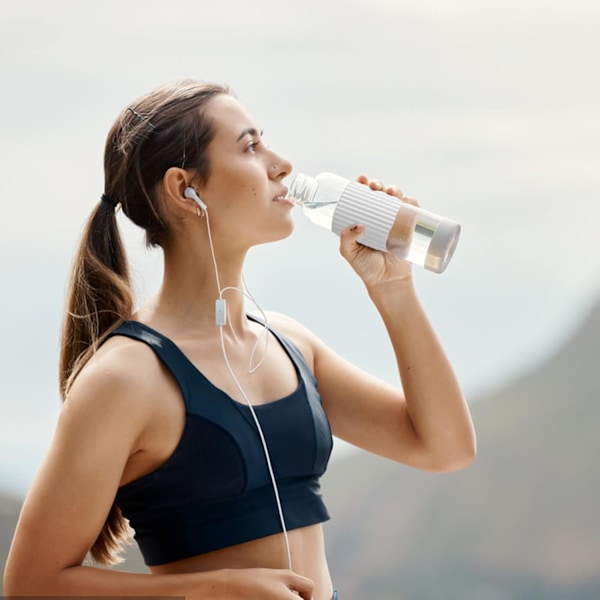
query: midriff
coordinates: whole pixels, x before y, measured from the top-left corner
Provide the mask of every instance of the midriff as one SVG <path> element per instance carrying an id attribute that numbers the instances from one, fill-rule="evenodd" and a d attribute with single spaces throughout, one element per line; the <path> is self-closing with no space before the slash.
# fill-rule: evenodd
<path id="1" fill-rule="evenodd" d="M 289 565 L 284 537 L 281 533 L 169 563 L 150 567 L 151 572 L 157 574 L 171 574 L 200 572 L 223 569 L 260 568 L 287 569 Z M 330 600 L 332 595 L 332 584 L 326 560 L 322 525 L 319 524 L 288 531 L 293 571 L 312 580 L 315 585 L 313 600 Z"/>

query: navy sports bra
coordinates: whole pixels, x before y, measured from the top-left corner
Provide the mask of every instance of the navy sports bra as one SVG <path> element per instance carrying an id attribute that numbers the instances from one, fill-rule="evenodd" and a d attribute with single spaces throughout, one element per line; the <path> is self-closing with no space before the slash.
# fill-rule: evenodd
<path id="1" fill-rule="evenodd" d="M 182 392 L 186 410 L 185 426 L 177 447 L 167 461 L 154 471 L 119 488 L 115 501 L 134 530 L 136 539 L 146 564 L 152 567 L 282 532 L 274 494 L 260 438 L 248 406 L 234 400 L 210 382 L 168 338 L 140 322 L 127 321 L 108 336 L 122 335 L 147 343 L 171 372 Z M 299 350 L 285 337 L 270 329 L 294 363 L 299 383 L 295 392 L 281 399 L 254 407 L 265 436 L 277 482 L 287 529 L 291 530 L 329 520 L 329 515 L 321 496 L 319 478 L 325 471 L 333 445 L 330 427 L 319 396 L 315 379 Z"/>

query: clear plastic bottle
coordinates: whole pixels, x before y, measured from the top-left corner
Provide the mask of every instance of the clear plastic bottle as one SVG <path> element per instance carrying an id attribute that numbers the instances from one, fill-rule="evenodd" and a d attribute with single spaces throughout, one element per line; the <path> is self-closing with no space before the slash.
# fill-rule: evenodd
<path id="1" fill-rule="evenodd" d="M 305 215 L 313 222 L 330 230 L 339 235 L 342 229 L 351 225 L 360 224 L 365 226 L 365 232 L 359 240 L 363 244 L 374 249 L 389 252 L 435 273 L 442 273 L 452 257 L 460 235 L 460 224 L 408 204 L 386 193 L 372 190 L 367 186 L 330 173 L 323 173 L 315 177 L 298 174 L 292 183 L 288 195 L 303 207 Z"/>

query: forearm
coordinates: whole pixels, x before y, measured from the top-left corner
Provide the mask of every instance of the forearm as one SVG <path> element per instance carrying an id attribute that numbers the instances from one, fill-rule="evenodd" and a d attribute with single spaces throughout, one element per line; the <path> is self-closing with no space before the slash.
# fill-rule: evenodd
<path id="1" fill-rule="evenodd" d="M 8 566 L 4 583 L 4 592 L 7 596 L 104 597 L 157 597 L 184 598 L 188 600 L 261 600 L 299 597 L 306 599 L 312 597 L 314 583 L 309 579 L 286 569 L 252 568 L 222 569 L 211 571 L 176 574 L 146 574 L 130 573 L 86 566 L 72 566 L 53 573 L 42 574 L 30 561 L 19 569 Z"/>
<path id="2" fill-rule="evenodd" d="M 405 396 L 406 408 L 416 436 L 430 460 L 429 468 L 433 470 L 451 470 L 464 466 L 472 460 L 475 452 L 475 435 L 468 407 L 453 369 L 418 299 L 411 279 L 394 281 L 367 288 L 370 296 L 381 316 L 388 332 L 395 354 Z"/>
<path id="3" fill-rule="evenodd" d="M 216 599 L 229 597 L 227 586 L 228 580 L 227 571 L 214 571 L 202 573 L 158 575 L 124 572 L 88 566 L 75 566 L 64 569 L 56 575 L 45 577 L 37 577 L 33 574 L 20 577 L 6 577 L 4 594 L 19 596 L 25 595 L 34 596 L 42 595 L 61 596 L 154 596 Z"/>

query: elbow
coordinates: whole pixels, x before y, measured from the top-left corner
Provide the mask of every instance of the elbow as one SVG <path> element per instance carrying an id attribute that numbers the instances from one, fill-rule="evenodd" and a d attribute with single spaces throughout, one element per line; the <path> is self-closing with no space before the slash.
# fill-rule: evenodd
<path id="1" fill-rule="evenodd" d="M 446 439 L 444 445 L 440 446 L 437 453 L 436 468 L 436 472 L 447 473 L 458 471 L 470 466 L 475 461 L 477 453 L 477 445 L 476 434 L 472 422 L 469 421 L 468 427 L 462 429 Z"/>
<path id="2" fill-rule="evenodd" d="M 16 565 L 9 555 L 4 575 L 3 584 L 3 596 L 10 597 L 27 596 L 31 597 L 36 596 L 48 595 L 48 587 L 47 582 L 42 581 L 40 577 L 36 575 L 34 565 Z"/>
<path id="3" fill-rule="evenodd" d="M 444 472 L 455 472 L 466 468 L 474 463 L 477 454 L 476 443 L 474 442 L 473 444 L 459 453 L 452 457 L 452 460 L 448 461 Z"/>
<path id="4" fill-rule="evenodd" d="M 8 597 L 18 596 L 29 595 L 30 590 L 25 590 L 23 585 L 19 585 L 19 577 L 17 577 L 13 570 L 8 567 L 5 570 L 3 581 L 3 594 Z"/>
<path id="5" fill-rule="evenodd" d="M 18 584 L 18 577 L 16 574 L 14 569 L 11 564 L 11 556 L 9 552 L 8 560 L 5 568 L 2 583 L 2 591 L 3 595 L 9 597 L 23 595 L 25 594 Z"/>
<path id="6" fill-rule="evenodd" d="M 477 454 L 476 441 L 474 435 L 472 440 L 462 443 L 444 451 L 436 453 L 431 459 L 428 470 L 437 473 L 449 473 L 458 471 L 466 468 L 474 462 Z"/>
<path id="7" fill-rule="evenodd" d="M 31 583 L 28 583 L 27 577 L 20 577 L 13 573 L 7 569 L 4 575 L 3 584 L 3 593 L 6 597 L 29 596 L 39 595 L 40 591 L 39 589 L 32 589 Z"/>
<path id="8" fill-rule="evenodd" d="M 438 472 L 443 473 L 449 473 L 458 471 L 466 468 L 472 464 L 475 460 L 476 456 L 476 451 L 467 453 L 466 452 L 459 455 L 454 456 L 446 461 L 440 465 Z"/>
<path id="9" fill-rule="evenodd" d="M 9 598 L 16 597 L 37 597 L 47 595 L 49 587 L 39 582 L 34 582 L 30 580 L 28 576 L 15 576 L 7 573 L 4 578 L 3 585 L 3 595 Z"/>

